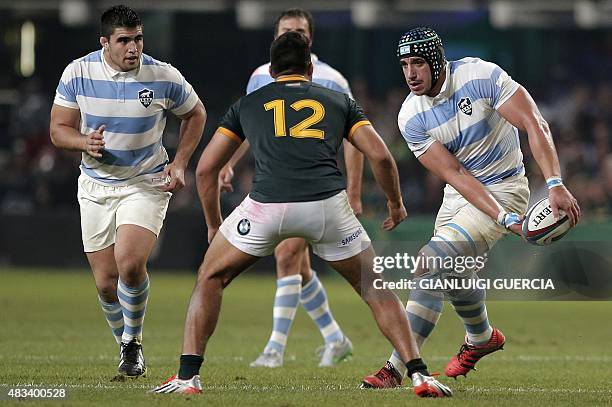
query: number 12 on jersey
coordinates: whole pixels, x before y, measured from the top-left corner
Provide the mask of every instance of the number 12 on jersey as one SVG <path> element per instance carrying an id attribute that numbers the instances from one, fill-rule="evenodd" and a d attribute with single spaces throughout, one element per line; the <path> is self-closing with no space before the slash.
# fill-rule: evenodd
<path id="1" fill-rule="evenodd" d="M 320 102 L 310 99 L 305 99 L 294 102 L 290 106 L 293 110 L 298 111 L 304 108 L 309 108 L 313 111 L 311 115 L 293 126 L 289 130 L 289 136 L 297 138 L 311 138 L 324 139 L 324 131 L 310 128 L 312 126 L 320 122 L 325 117 L 325 108 Z M 266 111 L 273 110 L 274 116 L 275 137 L 283 137 L 287 135 L 286 128 L 285 100 L 281 99 L 275 99 L 263 105 Z"/>

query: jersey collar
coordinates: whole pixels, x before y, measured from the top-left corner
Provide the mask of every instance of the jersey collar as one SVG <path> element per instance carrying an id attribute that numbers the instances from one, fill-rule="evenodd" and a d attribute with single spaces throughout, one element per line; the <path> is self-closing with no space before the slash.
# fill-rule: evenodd
<path id="1" fill-rule="evenodd" d="M 301 75 L 283 75 L 276 78 L 276 82 L 296 81 L 309 81 L 305 76 Z"/>
<path id="2" fill-rule="evenodd" d="M 433 98 L 436 99 L 447 97 L 450 89 L 451 74 L 451 70 L 450 68 L 451 62 L 447 61 L 445 66 L 446 76 L 444 83 L 443 83 L 439 93 Z"/>

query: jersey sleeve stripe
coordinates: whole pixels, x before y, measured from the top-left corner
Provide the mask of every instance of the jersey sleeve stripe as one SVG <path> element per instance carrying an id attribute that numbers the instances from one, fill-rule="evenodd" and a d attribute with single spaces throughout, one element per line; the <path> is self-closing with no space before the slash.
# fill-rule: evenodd
<path id="1" fill-rule="evenodd" d="M 239 143 L 240 145 L 243 141 L 244 140 L 237 135 L 237 134 L 230 130 L 224 127 L 219 127 L 216 131 L 235 141 Z"/>
<path id="2" fill-rule="evenodd" d="M 349 132 L 348 137 L 350 139 L 358 128 L 367 125 L 371 125 L 371 122 L 368 120 L 362 120 L 360 121 L 359 121 L 352 126 Z"/>

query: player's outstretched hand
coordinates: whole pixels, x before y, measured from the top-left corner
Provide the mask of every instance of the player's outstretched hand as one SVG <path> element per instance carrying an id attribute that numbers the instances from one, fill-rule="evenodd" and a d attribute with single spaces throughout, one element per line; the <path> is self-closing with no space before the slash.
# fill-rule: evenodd
<path id="1" fill-rule="evenodd" d="M 383 222 L 382 227 L 386 232 L 392 230 L 399 224 L 407 217 L 407 212 L 402 201 L 398 204 L 390 202 L 387 203 L 389 217 Z"/>
<path id="2" fill-rule="evenodd" d="M 229 165 L 225 165 L 219 173 L 218 180 L 220 192 L 233 192 L 234 190 L 231 182 L 234 176 L 233 168 Z"/>
<path id="3" fill-rule="evenodd" d="M 106 125 L 101 125 L 95 131 L 91 133 L 86 136 L 86 141 L 85 152 L 91 156 L 97 158 L 102 158 L 102 150 L 104 149 L 105 143 L 103 134 L 106 128 Z"/>
<path id="4" fill-rule="evenodd" d="M 168 182 L 163 186 L 160 189 L 166 192 L 170 192 L 174 193 L 177 192 L 185 186 L 185 167 L 178 164 L 174 162 L 172 162 L 165 167 L 164 172 L 168 180 Z"/>
<path id="5" fill-rule="evenodd" d="M 571 193 L 566 189 L 564 185 L 560 185 L 549 190 L 549 200 L 555 221 L 559 219 L 559 214 L 558 216 L 559 209 L 563 210 L 568 215 L 572 227 L 578 223 L 581 215 L 581 211 L 577 201 Z"/>

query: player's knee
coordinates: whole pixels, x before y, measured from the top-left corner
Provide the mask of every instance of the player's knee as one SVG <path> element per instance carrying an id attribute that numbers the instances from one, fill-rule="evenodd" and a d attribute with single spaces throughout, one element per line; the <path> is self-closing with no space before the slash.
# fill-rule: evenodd
<path id="1" fill-rule="evenodd" d="M 117 280 L 106 279 L 108 280 L 100 281 L 96 280 L 96 286 L 99 297 L 104 301 L 110 303 L 117 301 Z"/>
<path id="2" fill-rule="evenodd" d="M 131 256 L 124 255 L 126 256 L 118 256 L 116 259 L 118 271 L 122 281 L 129 285 L 135 285 L 141 282 L 143 276 L 146 271 L 146 262 L 141 259 Z"/>
<path id="3" fill-rule="evenodd" d="M 282 277 L 299 273 L 301 265 L 303 261 L 303 250 L 296 250 L 291 247 L 278 247 L 275 251 L 276 263 L 277 270 L 278 274 Z"/>
<path id="4" fill-rule="evenodd" d="M 221 269 L 215 268 L 209 265 L 204 264 L 199 267 L 198 273 L 198 285 L 205 287 L 207 291 L 214 287 L 218 289 L 218 288 L 223 289 L 228 286 L 231 281 L 227 274 Z"/>
<path id="5" fill-rule="evenodd" d="M 396 295 L 391 290 L 385 289 L 378 289 L 373 287 L 362 285 L 359 290 L 355 289 L 359 294 L 365 303 L 371 308 L 381 306 L 387 308 L 391 306 L 391 304 L 395 305 L 395 302 L 399 300 Z"/>

